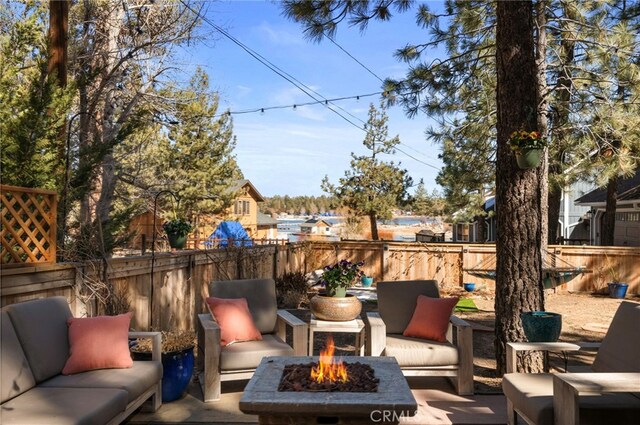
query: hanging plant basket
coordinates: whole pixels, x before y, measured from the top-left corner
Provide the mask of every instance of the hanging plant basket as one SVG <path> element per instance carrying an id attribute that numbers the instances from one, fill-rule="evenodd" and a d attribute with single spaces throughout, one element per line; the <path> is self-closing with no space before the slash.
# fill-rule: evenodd
<path id="1" fill-rule="evenodd" d="M 182 234 L 175 232 L 167 232 L 167 236 L 170 247 L 174 249 L 183 249 L 186 243 L 188 235 L 186 234 Z"/>
<path id="2" fill-rule="evenodd" d="M 542 149 L 524 149 L 516 152 L 516 157 L 517 163 L 520 169 L 529 169 L 538 167 L 540 163 L 541 158 L 543 151 Z"/>

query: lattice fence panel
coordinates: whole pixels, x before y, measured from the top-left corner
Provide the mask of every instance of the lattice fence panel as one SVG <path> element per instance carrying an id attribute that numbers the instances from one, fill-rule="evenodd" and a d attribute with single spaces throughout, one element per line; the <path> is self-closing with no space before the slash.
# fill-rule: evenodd
<path id="1" fill-rule="evenodd" d="M 56 232 L 57 196 L 55 192 L 46 190 L 0 185 L 0 198 L 2 207 L 1 218 L 0 238 L 1 246 L 0 257 L 2 264 L 37 263 L 56 263 Z"/>

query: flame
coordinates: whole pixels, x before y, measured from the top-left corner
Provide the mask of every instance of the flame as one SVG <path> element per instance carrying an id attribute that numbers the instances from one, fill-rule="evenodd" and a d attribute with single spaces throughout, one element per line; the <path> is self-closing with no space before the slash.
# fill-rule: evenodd
<path id="1" fill-rule="evenodd" d="M 312 368 L 311 373 L 311 378 L 320 383 L 327 381 L 331 383 L 336 382 L 347 382 L 348 380 L 346 366 L 340 358 L 336 360 L 333 355 L 335 350 L 334 339 L 330 336 L 327 339 L 327 344 L 325 349 L 320 352 L 320 355 L 318 365 Z"/>

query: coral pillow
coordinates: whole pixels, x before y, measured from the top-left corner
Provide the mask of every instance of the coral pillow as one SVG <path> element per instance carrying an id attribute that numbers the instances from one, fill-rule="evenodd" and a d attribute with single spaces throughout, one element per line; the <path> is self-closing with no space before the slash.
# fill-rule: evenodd
<path id="1" fill-rule="evenodd" d="M 236 342 L 262 340 L 262 335 L 255 325 L 253 319 L 249 310 L 246 298 L 230 299 L 211 297 L 205 299 L 213 316 L 220 327 L 221 337 L 221 345 L 226 346 Z"/>
<path id="2" fill-rule="evenodd" d="M 414 313 L 410 322 L 403 333 L 404 336 L 422 338 L 442 342 L 446 342 L 446 335 L 451 314 L 459 299 L 455 297 L 453 298 L 435 298 L 419 295 Z"/>
<path id="3" fill-rule="evenodd" d="M 69 318 L 67 322 L 69 327 L 68 336 L 70 348 L 70 355 L 61 373 L 67 375 L 96 369 L 119 368 L 129 368 L 133 366 L 133 361 L 130 354 L 128 340 L 128 334 L 132 313 L 127 313 L 122 315 L 112 316 L 103 316 L 87 318 Z"/>

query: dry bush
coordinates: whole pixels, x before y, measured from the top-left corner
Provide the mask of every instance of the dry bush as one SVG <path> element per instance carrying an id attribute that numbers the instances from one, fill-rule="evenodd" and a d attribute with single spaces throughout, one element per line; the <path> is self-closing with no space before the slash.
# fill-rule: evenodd
<path id="1" fill-rule="evenodd" d="M 304 304 L 308 303 L 307 290 L 308 290 L 307 279 L 305 275 L 301 272 L 288 272 L 283 274 L 283 276 L 276 279 L 276 291 L 279 308 L 299 308 Z"/>
<path id="2" fill-rule="evenodd" d="M 195 346 L 195 333 L 192 331 L 162 331 L 162 353 L 181 351 Z M 151 339 L 146 338 L 136 340 L 136 344 L 132 349 L 133 352 L 142 352 L 147 353 L 152 351 L 152 344 Z"/>

